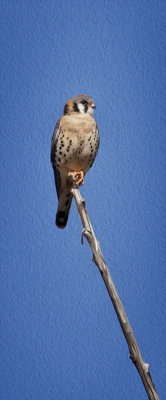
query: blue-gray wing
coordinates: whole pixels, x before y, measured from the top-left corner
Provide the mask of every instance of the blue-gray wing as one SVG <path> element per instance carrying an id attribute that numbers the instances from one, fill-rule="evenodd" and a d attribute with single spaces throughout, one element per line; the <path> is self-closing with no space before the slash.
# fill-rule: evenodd
<path id="1" fill-rule="evenodd" d="M 55 182 L 57 194 L 58 198 L 59 198 L 61 187 L 61 180 L 59 171 L 57 167 L 57 144 L 60 133 L 60 120 L 58 120 L 56 124 L 52 138 L 51 145 L 51 161 L 54 172 Z"/>

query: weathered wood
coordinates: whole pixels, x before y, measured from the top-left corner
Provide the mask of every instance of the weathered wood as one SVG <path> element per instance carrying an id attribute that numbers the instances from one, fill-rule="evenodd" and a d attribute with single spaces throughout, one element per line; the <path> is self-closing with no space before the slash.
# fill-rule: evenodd
<path id="1" fill-rule="evenodd" d="M 83 227 L 82 237 L 81 241 L 83 244 L 83 236 L 86 237 L 92 250 L 93 256 L 93 260 L 97 266 L 100 272 L 114 307 L 122 329 L 128 345 L 131 359 L 136 367 L 141 378 L 149 399 L 152 400 L 159 400 L 159 398 L 152 380 L 149 370 L 149 364 L 145 363 L 144 362 L 131 327 L 124 309 L 111 277 L 107 266 L 102 254 L 99 243 L 96 238 L 88 215 L 84 199 L 82 198 L 78 187 L 73 187 L 72 191 L 74 196 Z"/>

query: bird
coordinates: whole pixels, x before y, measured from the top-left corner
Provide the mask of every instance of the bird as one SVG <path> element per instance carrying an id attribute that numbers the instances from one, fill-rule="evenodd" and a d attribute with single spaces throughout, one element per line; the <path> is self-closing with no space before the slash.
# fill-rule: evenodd
<path id="1" fill-rule="evenodd" d="M 72 192 L 73 180 L 77 187 L 84 184 L 84 177 L 88 170 L 91 168 L 98 151 L 99 145 L 99 132 L 97 124 L 92 115 L 96 107 L 93 99 L 86 95 L 76 95 L 67 101 L 64 107 L 64 112 L 60 119 L 56 123 L 51 143 L 51 161 L 54 172 L 55 183 L 58 200 L 58 204 L 56 216 L 56 223 L 57 227 L 62 229 L 66 226 L 73 196 Z"/>

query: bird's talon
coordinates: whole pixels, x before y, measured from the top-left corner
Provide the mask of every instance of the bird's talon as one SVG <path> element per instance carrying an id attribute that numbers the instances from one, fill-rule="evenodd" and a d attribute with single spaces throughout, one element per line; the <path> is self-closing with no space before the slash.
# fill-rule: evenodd
<path id="1" fill-rule="evenodd" d="M 70 172 L 69 171 L 68 176 L 72 176 L 72 177 L 74 181 L 77 186 L 85 184 L 84 183 L 84 175 L 83 171 L 79 171 L 81 172 Z"/>

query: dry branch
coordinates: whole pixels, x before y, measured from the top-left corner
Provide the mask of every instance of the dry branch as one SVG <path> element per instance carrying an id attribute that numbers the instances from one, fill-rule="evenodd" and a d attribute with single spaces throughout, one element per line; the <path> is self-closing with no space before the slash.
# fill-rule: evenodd
<path id="1" fill-rule="evenodd" d="M 100 272 L 114 307 L 122 329 L 129 348 L 130 357 L 138 371 L 141 378 L 149 399 L 152 400 L 159 400 L 159 399 L 149 371 L 149 364 L 145 363 L 144 362 L 129 322 L 123 306 L 117 292 L 104 259 L 100 247 L 100 245 L 96 238 L 86 209 L 85 200 L 81 197 L 80 192 L 78 187 L 73 187 L 72 191 L 74 196 L 83 227 L 82 238 L 82 244 L 84 235 L 86 237 L 92 250 L 93 254 L 93 260 L 97 266 Z"/>

